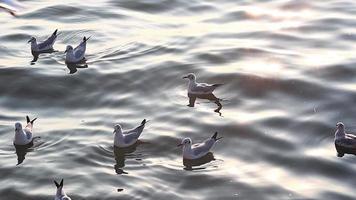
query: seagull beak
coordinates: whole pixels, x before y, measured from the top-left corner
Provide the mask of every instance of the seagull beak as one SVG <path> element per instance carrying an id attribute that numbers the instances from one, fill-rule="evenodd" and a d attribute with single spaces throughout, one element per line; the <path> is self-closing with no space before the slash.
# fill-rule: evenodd
<path id="1" fill-rule="evenodd" d="M 115 131 L 115 129 L 113 132 L 114 135 Z"/>
<path id="2" fill-rule="evenodd" d="M 183 78 L 184 79 L 189 77 L 185 76 L 181 78 Z"/>
<path id="3" fill-rule="evenodd" d="M 65 50 L 64 53 L 67 53 L 67 50 Z"/>
<path id="4" fill-rule="evenodd" d="M 27 42 L 29 43 L 33 40 L 31 39 Z"/>
<path id="5" fill-rule="evenodd" d="M 176 146 L 178 147 L 183 146 L 183 144 L 181 143 Z"/>

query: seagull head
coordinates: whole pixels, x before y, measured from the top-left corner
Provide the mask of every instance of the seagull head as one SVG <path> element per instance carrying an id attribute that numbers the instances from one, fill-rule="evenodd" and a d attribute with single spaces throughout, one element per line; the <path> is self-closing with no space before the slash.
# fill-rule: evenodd
<path id="1" fill-rule="evenodd" d="M 340 130 L 344 130 L 344 126 L 345 127 L 343 123 L 342 122 L 338 122 L 336 125 L 337 129 Z"/>
<path id="2" fill-rule="evenodd" d="M 187 79 L 186 78 L 191 81 L 195 81 L 196 79 L 196 77 L 194 73 L 189 73 L 189 74 L 183 77 L 183 79 Z"/>
<path id="3" fill-rule="evenodd" d="M 36 42 L 36 38 L 35 37 L 31 37 L 31 39 L 27 42 L 30 43 Z"/>
<path id="4" fill-rule="evenodd" d="M 16 132 L 22 130 L 22 126 L 20 122 L 16 122 L 15 125 L 15 130 Z"/>
<path id="5" fill-rule="evenodd" d="M 189 138 L 184 138 L 181 143 L 177 145 L 178 147 L 182 146 L 191 145 L 192 144 L 192 140 Z"/>
<path id="6" fill-rule="evenodd" d="M 67 45 L 66 49 L 64 53 L 67 53 L 68 51 L 72 51 L 73 49 L 74 48 L 70 45 Z"/>
<path id="7" fill-rule="evenodd" d="M 122 132 L 122 128 L 120 124 L 116 124 L 114 127 L 114 132 L 113 133 L 117 132 L 116 133 L 118 132 L 121 133 Z"/>

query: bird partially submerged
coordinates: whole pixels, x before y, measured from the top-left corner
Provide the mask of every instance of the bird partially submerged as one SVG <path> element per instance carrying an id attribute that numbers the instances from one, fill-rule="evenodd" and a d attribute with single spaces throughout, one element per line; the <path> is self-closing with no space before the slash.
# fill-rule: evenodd
<path id="1" fill-rule="evenodd" d="M 356 135 L 346 133 L 344 124 L 342 122 L 338 122 L 336 125 L 335 140 L 334 138 L 335 145 L 337 152 L 337 156 L 339 157 L 343 157 L 345 153 L 346 154 L 352 154 L 356 155 Z"/>

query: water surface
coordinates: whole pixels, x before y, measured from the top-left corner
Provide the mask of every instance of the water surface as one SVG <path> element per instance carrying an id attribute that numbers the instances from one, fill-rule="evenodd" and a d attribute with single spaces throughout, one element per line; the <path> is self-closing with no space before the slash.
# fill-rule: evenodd
<path id="1" fill-rule="evenodd" d="M 5 13 L 0 13 L 1 30 L 0 37 L 0 198 L 10 200 L 22 199 L 33 200 L 52 199 L 55 191 L 53 180 L 64 178 L 66 192 L 74 199 L 100 200 L 127 199 L 189 199 L 193 200 L 228 199 L 270 200 L 285 199 L 351 200 L 356 198 L 356 156 L 337 158 L 332 140 L 336 122 L 343 121 L 349 131 L 356 131 L 356 85 L 356 62 L 354 53 L 356 49 L 356 3 L 351 0 L 306 1 L 262 0 L 225 0 L 213 1 L 191 0 L 151 1 L 147 0 L 77 1 L 31 1 L 22 1 L 31 8 L 15 18 Z M 214 148 L 214 160 L 191 171 L 183 166 L 180 149 L 176 147 L 182 137 L 190 137 L 195 141 L 201 141 L 211 136 L 216 130 L 223 138 Z M 34 126 L 36 135 L 41 136 L 41 144 L 28 152 L 23 163 L 17 166 L 17 157 L 12 142 L 15 121 L 25 122 L 25 115 L 38 118 Z M 132 128 L 145 118 L 150 120 L 142 136 L 142 142 L 131 152 L 117 153 L 112 146 L 112 131 L 115 123 L 121 123 L 124 128 Z M 188 107 L 189 100 L 186 93 L 186 81 L 181 77 L 193 71 L 201 82 L 226 83 L 214 93 L 223 107 L 217 112 L 218 105 L 206 99 L 197 99 L 194 107 Z M 63 52 L 67 44 L 77 45 L 84 36 L 92 36 L 88 42 L 87 67 L 75 69 L 65 66 Z M 43 55 L 33 64 L 28 39 L 33 36 L 43 39 L 58 28 L 60 33 L 55 48 L 58 52 Z"/>

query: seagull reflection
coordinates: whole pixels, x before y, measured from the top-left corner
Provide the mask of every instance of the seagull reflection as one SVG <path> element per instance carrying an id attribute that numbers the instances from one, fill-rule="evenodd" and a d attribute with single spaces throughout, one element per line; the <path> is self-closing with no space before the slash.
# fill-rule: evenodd
<path id="1" fill-rule="evenodd" d="M 125 160 L 127 155 L 133 153 L 136 149 L 138 145 L 139 147 L 140 141 L 139 141 L 134 144 L 128 147 L 122 148 L 114 146 L 114 152 L 116 163 L 114 167 L 115 170 L 117 174 L 129 174 L 122 169 L 125 167 Z"/>
<path id="2" fill-rule="evenodd" d="M 53 50 L 54 49 L 50 50 L 44 51 L 39 52 L 31 51 L 32 56 L 33 54 L 33 59 L 31 61 L 31 65 L 34 65 L 37 61 L 39 57 L 40 54 L 50 53 L 48 54 L 54 53 L 59 51 L 57 50 Z"/>
<path id="3" fill-rule="evenodd" d="M 195 106 L 195 102 L 197 98 L 200 99 L 205 99 L 207 100 L 212 101 L 219 107 L 213 111 L 216 112 L 221 116 L 223 114 L 219 111 L 222 109 L 222 104 L 220 103 L 221 99 L 217 98 L 213 93 L 205 94 L 196 94 L 188 93 L 189 102 L 190 103 L 186 106 L 193 107 Z"/>
<path id="4" fill-rule="evenodd" d="M 78 68 L 88 68 L 88 64 L 87 63 L 77 64 L 70 64 L 68 63 L 66 64 L 68 69 L 69 69 L 69 74 L 73 74 L 77 72 L 78 70 Z"/>
<path id="5" fill-rule="evenodd" d="M 209 152 L 209 153 L 202 157 L 198 159 L 183 159 L 183 165 L 186 167 L 183 169 L 192 171 L 194 170 L 198 170 L 205 169 L 205 167 L 197 167 L 195 166 L 200 166 L 208 163 L 214 160 L 215 160 L 213 153 Z M 194 167 L 196 168 L 193 168 Z"/>
<path id="6" fill-rule="evenodd" d="M 26 154 L 29 152 L 33 151 L 34 147 L 38 147 L 41 143 L 37 143 L 36 140 L 41 138 L 39 137 L 34 137 L 31 143 L 30 143 L 26 145 L 18 145 L 14 144 L 15 150 L 16 150 L 17 160 L 18 160 L 17 165 L 18 165 L 22 164 L 25 159 Z"/>

